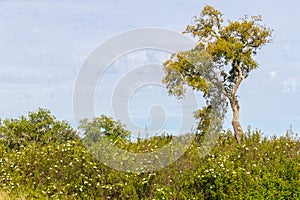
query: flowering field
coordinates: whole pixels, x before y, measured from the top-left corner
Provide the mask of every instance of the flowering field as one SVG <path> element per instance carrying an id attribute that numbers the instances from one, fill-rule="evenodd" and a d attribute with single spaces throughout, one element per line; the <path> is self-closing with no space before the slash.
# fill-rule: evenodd
<path id="1" fill-rule="evenodd" d="M 290 130 L 283 137 L 263 137 L 259 131 L 247 130 L 242 145 L 237 144 L 230 131 L 222 133 L 217 143 L 207 156 L 200 158 L 199 149 L 203 136 L 199 135 L 182 157 L 175 162 L 164 168 L 153 172 L 137 173 L 127 173 L 111 169 L 100 162 L 89 153 L 75 132 L 67 122 L 56 120 L 46 109 L 31 113 L 26 117 L 15 119 L 2 120 L 0 126 L 0 200 L 5 199 L 276 199 L 300 199 L 300 146 L 299 137 Z M 169 136 L 158 136 L 145 140 L 139 140 L 135 142 L 131 142 L 125 139 L 115 139 L 116 144 L 120 147 L 135 152 L 148 152 L 163 146 L 170 142 L 173 137 Z"/>

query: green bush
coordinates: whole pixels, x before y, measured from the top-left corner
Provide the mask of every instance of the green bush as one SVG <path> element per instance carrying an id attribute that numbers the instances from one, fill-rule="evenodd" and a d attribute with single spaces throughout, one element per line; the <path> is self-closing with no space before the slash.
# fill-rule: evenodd
<path id="1" fill-rule="evenodd" d="M 197 139 L 191 145 L 184 155 L 175 162 L 166 167 L 154 172 L 134 174 L 117 171 L 109 168 L 100 162 L 91 155 L 76 133 L 67 122 L 56 120 L 48 110 L 40 109 L 36 112 L 32 112 L 26 117 L 21 117 L 17 119 L 6 119 L 0 123 L 0 198 L 13 199 L 276 199 L 300 199 L 300 144 L 298 136 L 289 131 L 285 136 L 264 138 L 259 131 L 246 130 L 243 145 L 238 145 L 230 131 L 221 134 L 217 143 L 206 157 L 200 158 L 199 151 L 201 144 L 201 136 L 197 135 Z M 149 139 L 132 142 L 123 138 L 119 140 L 113 140 L 118 147 L 134 152 L 151 152 L 169 143 L 175 136 L 157 136 Z"/>

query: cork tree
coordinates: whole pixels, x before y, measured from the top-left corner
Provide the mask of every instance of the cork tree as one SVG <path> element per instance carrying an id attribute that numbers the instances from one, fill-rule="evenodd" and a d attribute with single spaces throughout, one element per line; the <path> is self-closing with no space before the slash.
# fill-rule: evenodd
<path id="1" fill-rule="evenodd" d="M 238 143 L 242 142 L 243 131 L 240 122 L 240 109 L 239 100 L 237 94 L 239 87 L 244 79 L 246 79 L 252 71 L 258 67 L 258 63 L 254 59 L 259 49 L 266 44 L 271 43 L 271 38 L 272 30 L 263 24 L 261 16 L 245 16 L 235 21 L 228 20 L 224 21 L 222 13 L 211 6 L 206 5 L 203 9 L 199 16 L 194 18 L 193 24 L 187 26 L 183 34 L 191 34 L 197 41 L 195 47 L 188 51 L 180 51 L 171 55 L 171 56 L 163 65 L 165 76 L 162 81 L 166 86 L 170 94 L 174 95 L 179 98 L 184 96 L 187 87 L 191 87 L 194 90 L 202 92 L 207 101 L 207 106 L 203 109 L 195 112 L 196 117 L 201 118 L 200 122 L 209 122 L 205 117 L 205 113 L 210 109 L 211 98 L 217 96 L 210 93 L 217 90 L 211 90 L 212 87 L 219 87 L 218 93 L 224 96 L 225 103 L 230 105 L 233 113 L 232 122 L 235 137 Z M 213 78 L 208 78 L 207 74 L 211 74 L 210 71 L 214 74 Z"/>

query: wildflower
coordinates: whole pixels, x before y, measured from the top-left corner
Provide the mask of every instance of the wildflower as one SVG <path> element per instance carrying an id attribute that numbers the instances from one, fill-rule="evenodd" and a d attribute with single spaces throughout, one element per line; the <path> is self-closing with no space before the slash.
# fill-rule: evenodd
<path id="1" fill-rule="evenodd" d="M 144 186 L 147 182 L 147 180 L 144 180 L 142 183 Z"/>

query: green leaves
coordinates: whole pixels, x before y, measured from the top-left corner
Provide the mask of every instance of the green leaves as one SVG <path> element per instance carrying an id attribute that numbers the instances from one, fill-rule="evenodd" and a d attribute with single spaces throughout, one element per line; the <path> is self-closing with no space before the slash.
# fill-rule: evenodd
<path id="1" fill-rule="evenodd" d="M 216 109 L 220 116 L 224 116 L 227 106 L 228 101 L 231 102 L 236 99 L 238 89 L 242 81 L 249 76 L 250 72 L 258 67 L 258 63 L 253 59 L 259 49 L 264 45 L 271 42 L 271 38 L 272 30 L 263 25 L 261 16 L 253 16 L 250 18 L 246 16 L 235 21 L 224 22 L 222 13 L 211 6 L 206 5 L 203 9 L 199 17 L 195 17 L 193 23 L 187 26 L 184 32 L 190 34 L 197 39 L 197 43 L 194 48 L 188 51 L 181 51 L 174 54 L 163 64 L 163 68 L 166 75 L 162 81 L 166 86 L 170 94 L 179 98 L 183 98 L 187 88 L 189 87 L 196 91 L 202 92 L 208 106 L 213 105 L 218 107 Z M 242 131 L 239 123 L 239 119 L 233 119 L 237 122 L 233 124 L 238 143 Z M 232 108 L 235 116 L 239 116 L 239 110 Z M 235 104 L 238 105 L 238 100 Z M 204 127 L 200 124 L 199 127 Z"/>
<path id="2" fill-rule="evenodd" d="M 68 140 L 73 139 L 77 137 L 75 131 L 71 127 L 69 123 L 65 121 L 58 121 L 55 117 L 51 115 L 50 111 L 45 109 L 40 108 L 35 112 L 29 112 L 28 117 L 22 116 L 16 119 L 7 119 L 3 120 L 0 126 L 0 130 L 2 141 L 8 148 L 17 149 L 21 146 L 26 146 L 28 143 L 33 142 L 39 143 L 43 145 L 47 144 L 51 141 L 59 143 L 62 143 Z"/>
<path id="3" fill-rule="evenodd" d="M 230 132 L 222 134 L 214 147 L 206 157 L 200 158 L 199 153 L 202 139 L 193 142 L 182 157 L 170 165 L 154 172 L 134 174 L 121 172 L 107 167 L 92 156 L 77 137 L 59 142 L 44 137 L 38 142 L 32 140 L 22 143 L 19 148 L 7 148 L 0 139 L 0 199 L 124 199 L 253 199 L 265 199 L 269 198 L 288 199 L 300 199 L 300 150 L 299 137 L 290 130 L 286 136 L 264 138 L 259 131 L 253 131 L 249 128 L 245 135 L 244 145 L 238 145 Z M 10 119 L 6 125 L 2 124 L 1 127 L 9 128 L 11 136 L 25 129 L 23 125 L 28 124 L 36 128 L 44 127 L 44 133 L 53 132 L 53 125 L 56 119 L 47 112 L 40 110 L 27 117 L 23 117 L 16 119 Z M 131 152 L 151 152 L 164 146 L 178 136 L 156 136 L 149 139 L 132 142 L 125 140 L 118 140 L 116 145 Z M 108 117 L 103 116 L 93 121 L 108 127 L 117 127 L 115 121 Z M 204 120 L 203 123 L 210 123 L 209 115 L 210 107 L 206 107 L 194 114 Z M 29 123 L 30 119 L 34 120 L 39 126 Z M 85 125 L 93 122 L 85 120 Z M 48 121 L 48 124 L 40 124 L 44 121 Z"/>
<path id="4" fill-rule="evenodd" d="M 206 5 L 203 9 L 200 15 L 200 18 L 195 17 L 194 23 L 197 25 L 188 25 L 185 32 L 183 33 L 192 33 L 193 37 L 197 36 L 201 41 L 201 38 L 199 38 L 204 36 L 203 40 L 204 39 L 212 39 L 212 38 L 217 36 L 218 32 L 221 27 L 221 23 L 223 23 L 222 15 L 223 14 L 211 6 Z M 201 23 L 196 23 L 199 22 Z"/>
<path id="5" fill-rule="evenodd" d="M 211 66 L 210 57 L 205 51 L 201 50 L 194 50 L 187 52 L 180 52 L 176 54 L 172 55 L 171 59 L 170 59 L 163 64 L 166 75 L 162 81 L 166 86 L 169 91 L 169 93 L 179 98 L 183 97 L 186 89 L 185 86 L 189 86 L 196 90 L 201 92 L 205 95 L 208 93 L 209 81 L 205 76 L 207 75 L 207 69 Z"/>
<path id="6" fill-rule="evenodd" d="M 130 131 L 129 131 L 125 129 L 125 125 L 120 122 L 122 121 L 114 121 L 113 118 L 103 115 L 99 116 L 101 117 L 97 117 L 93 118 L 90 122 L 88 119 L 81 120 L 78 128 L 82 131 L 84 135 L 85 141 L 95 143 L 102 136 L 107 136 L 112 139 L 114 140 L 128 137 L 130 135 Z"/>
<path id="7" fill-rule="evenodd" d="M 189 33 L 198 39 L 198 43 L 194 49 L 186 52 L 179 52 L 176 54 L 172 55 L 170 59 L 164 63 L 164 69 L 166 73 L 166 76 L 163 81 L 166 85 L 170 92 L 176 96 L 183 96 L 184 92 L 184 85 L 192 86 L 195 89 L 203 92 L 205 80 L 199 79 L 199 73 L 193 73 L 195 68 L 205 68 L 207 64 L 216 72 L 221 71 L 226 74 L 225 79 L 222 78 L 224 87 L 229 93 L 232 92 L 232 85 L 237 84 L 237 76 L 243 76 L 245 79 L 253 69 L 257 68 L 258 65 L 253 57 L 256 55 L 258 49 L 259 49 L 264 45 L 271 42 L 271 38 L 272 30 L 263 25 L 260 16 L 252 16 L 250 19 L 246 16 L 236 21 L 229 21 L 225 25 L 221 13 L 217 10 L 210 6 L 205 6 L 199 17 L 196 17 L 192 25 L 188 25 L 184 33 Z M 192 59 L 190 55 L 194 53 L 197 49 L 202 54 L 206 54 L 210 63 L 205 62 L 195 62 L 195 57 Z M 237 74 L 229 74 L 230 71 L 241 71 Z M 199 60 L 203 61 L 204 58 L 198 57 Z M 194 83 L 200 81 L 200 86 Z M 218 77 L 222 77 L 220 73 Z M 234 68 L 240 68 L 238 70 Z"/>
<path id="8" fill-rule="evenodd" d="M 211 106 L 206 106 L 201 109 L 194 112 L 194 117 L 199 120 L 197 129 L 201 131 L 202 133 L 200 134 L 205 134 L 209 131 L 209 127 L 211 122 L 210 111 L 211 113 Z"/>

